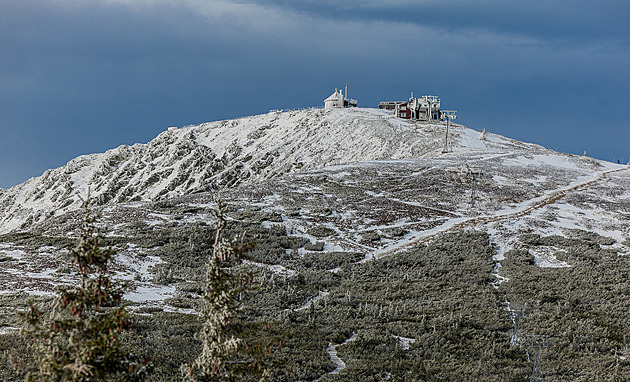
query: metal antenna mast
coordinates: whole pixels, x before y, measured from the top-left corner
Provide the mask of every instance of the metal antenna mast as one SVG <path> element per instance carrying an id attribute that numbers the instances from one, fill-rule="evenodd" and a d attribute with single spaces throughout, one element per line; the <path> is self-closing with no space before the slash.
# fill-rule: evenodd
<path id="1" fill-rule="evenodd" d="M 547 343 L 548 336 L 542 335 L 527 335 L 529 344 L 534 350 L 534 365 L 531 379 L 529 380 L 532 382 L 544 382 L 542 373 L 540 365 L 540 361 L 541 353 L 542 349 L 548 347 L 548 341 Z"/>
<path id="2" fill-rule="evenodd" d="M 449 152 L 448 147 L 448 137 L 450 125 L 450 120 L 458 118 L 457 117 L 456 113 L 458 112 L 455 110 L 445 110 L 443 111 L 442 112 L 442 118 L 446 118 L 447 123 L 446 128 L 444 143 L 444 147 L 442 153 L 446 153 Z"/>

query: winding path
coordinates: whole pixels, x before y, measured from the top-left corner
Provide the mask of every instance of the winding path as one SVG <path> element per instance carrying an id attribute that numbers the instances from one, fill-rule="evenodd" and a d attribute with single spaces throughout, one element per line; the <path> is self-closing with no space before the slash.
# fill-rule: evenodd
<path id="1" fill-rule="evenodd" d="M 326 350 L 332 362 L 335 363 L 336 367 L 333 371 L 324 375 L 333 375 L 338 373 L 346 368 L 345 362 L 338 356 L 337 351 L 337 347 L 341 346 L 357 339 L 357 332 L 353 332 L 352 336 L 346 340 L 341 344 L 335 344 L 329 343 L 329 344 Z M 323 377 L 321 377 L 315 381 L 320 381 Z"/>
<path id="2" fill-rule="evenodd" d="M 402 243 L 397 244 L 390 247 L 372 252 L 371 259 L 376 259 L 392 255 L 411 246 L 425 243 L 442 234 L 481 224 L 485 224 L 508 220 L 529 215 L 533 212 L 546 206 L 554 203 L 573 192 L 579 191 L 583 191 L 599 183 L 604 183 L 610 180 L 610 174 L 623 171 L 628 171 L 630 167 L 624 167 L 605 171 L 597 173 L 593 179 L 580 183 L 568 186 L 564 188 L 552 191 L 543 196 L 533 199 L 531 204 L 507 213 L 503 213 L 495 215 L 456 219 L 452 219 L 427 234 Z M 369 260 L 367 257 L 364 261 Z"/>

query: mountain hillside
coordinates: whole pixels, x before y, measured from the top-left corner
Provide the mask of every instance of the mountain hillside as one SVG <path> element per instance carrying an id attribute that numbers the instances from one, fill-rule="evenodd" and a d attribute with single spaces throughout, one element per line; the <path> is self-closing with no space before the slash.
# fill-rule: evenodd
<path id="1" fill-rule="evenodd" d="M 197 332 L 205 264 L 213 242 L 215 198 L 228 201 L 228 233 L 256 243 L 244 267 L 253 273 L 257 287 L 245 301 L 245 317 L 274 323 L 271 330 L 287 342 L 281 351 L 268 355 L 277 368 L 273 381 L 405 380 L 422 381 L 531 381 L 534 354 L 540 354 L 539 368 L 547 381 L 630 380 L 630 188 L 630 167 L 563 153 L 457 125 L 452 126 L 445 148 L 446 124 L 415 123 L 394 118 L 390 113 L 373 109 L 311 110 L 261 115 L 164 131 L 152 142 L 81 157 L 28 182 L 0 192 L 0 344 L 18 356 L 27 353 L 15 309 L 25 309 L 28 299 L 49 301 L 59 287 L 77 285 L 77 276 L 65 255 L 75 244 L 81 220 L 80 199 L 89 187 L 99 206 L 99 227 L 116 253 L 111 265 L 112 276 L 128 285 L 124 297 L 135 315 L 134 334 L 124 341 L 135 353 L 153 360 L 157 368 L 149 381 L 180 381 L 179 364 L 192 361 L 200 351 Z M 0 380 L 24 381 L 24 372 L 11 372 L 10 362 L 0 356 Z"/>
<path id="2" fill-rule="evenodd" d="M 22 228 L 51 216 L 76 209 L 80 206 L 80 197 L 85 197 L 89 188 L 91 196 L 98 205 L 161 199 L 198 192 L 224 189 L 246 182 L 254 182 L 286 174 L 338 164 L 369 160 L 440 157 L 444 146 L 444 125 L 416 125 L 396 118 L 387 112 L 371 109 L 343 109 L 331 110 L 312 109 L 299 111 L 281 112 L 203 124 L 165 131 L 147 144 L 124 145 L 101 154 L 84 155 L 72 160 L 65 166 L 47 171 L 41 176 L 0 192 L 0 233 Z M 527 144 L 488 134 L 487 141 L 479 141 L 479 133 L 460 127 L 454 127 L 451 132 L 456 150 L 488 150 L 499 147 L 532 152 L 544 151 L 541 147 Z"/>

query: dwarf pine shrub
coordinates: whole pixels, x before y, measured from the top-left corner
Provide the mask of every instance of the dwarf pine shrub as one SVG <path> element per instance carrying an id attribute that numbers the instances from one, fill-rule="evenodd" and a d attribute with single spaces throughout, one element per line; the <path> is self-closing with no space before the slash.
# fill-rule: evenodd
<path id="1" fill-rule="evenodd" d="M 109 248 L 101 248 L 100 243 L 101 236 L 97 233 L 94 223 L 97 217 L 88 209 L 88 201 L 83 204 L 84 219 L 78 244 L 69 254 L 81 282 L 75 289 L 60 289 L 54 301 L 49 315 L 44 315 L 41 309 L 31 302 L 29 308 L 20 315 L 26 324 L 23 333 L 31 339 L 38 370 L 27 375 L 26 381 L 92 381 L 102 379 L 109 375 L 124 374 L 137 377 L 145 373 L 145 366 L 140 367 L 131 360 L 131 355 L 124 352 L 119 341 L 120 334 L 129 328 L 132 319 L 122 304 L 123 288 L 111 280 L 108 274 L 108 264 L 115 252 Z"/>

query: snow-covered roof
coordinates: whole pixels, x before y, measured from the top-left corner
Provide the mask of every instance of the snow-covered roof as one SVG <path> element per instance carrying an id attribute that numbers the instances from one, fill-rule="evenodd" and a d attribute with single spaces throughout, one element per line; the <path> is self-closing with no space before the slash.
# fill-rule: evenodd
<path id="1" fill-rule="evenodd" d="M 334 101 L 338 100 L 340 95 L 341 95 L 341 91 L 335 90 L 335 91 L 332 95 L 325 99 L 325 103 L 327 101 Z"/>

